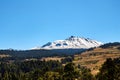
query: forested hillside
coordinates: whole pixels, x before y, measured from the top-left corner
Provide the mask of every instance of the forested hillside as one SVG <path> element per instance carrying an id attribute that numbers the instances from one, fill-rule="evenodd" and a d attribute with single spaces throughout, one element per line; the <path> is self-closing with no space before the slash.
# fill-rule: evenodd
<path id="1" fill-rule="evenodd" d="M 108 58 L 110 59 L 107 59 L 100 69 L 100 72 L 95 76 L 92 75 L 90 69 L 85 68 L 87 67 L 83 67 L 80 65 L 76 65 L 73 63 L 68 63 L 64 66 L 58 61 L 31 61 L 12 63 L 5 63 L 1 62 L 0 65 L 0 80 L 120 80 L 120 58 L 116 58 L 114 59 Z"/>
<path id="2" fill-rule="evenodd" d="M 36 59 L 40 59 L 44 57 L 51 57 L 58 56 L 63 57 L 73 55 L 76 53 L 80 53 L 86 50 L 87 49 L 60 49 L 46 50 L 42 49 L 38 50 L 15 50 L 11 49 L 13 50 L 0 50 L 0 59 L 1 61 L 5 61 L 14 60 L 15 61 L 16 60 L 20 60 L 18 61 L 22 60 L 34 58 Z"/>
<path id="3" fill-rule="evenodd" d="M 6 53 L 3 54 L 4 51 L 2 51 L 0 61 L 0 80 L 120 80 L 120 44 L 118 43 L 109 43 L 107 44 L 106 44 L 96 48 L 92 48 L 82 53 L 78 53 L 74 55 L 50 55 L 46 55 L 47 54 L 49 54 L 45 51 L 42 52 L 46 53 L 45 55 L 47 56 L 41 57 L 39 55 L 37 59 L 37 55 L 36 51 L 33 53 L 36 53 L 36 59 L 35 57 L 33 58 L 26 57 L 28 53 L 24 53 L 26 54 L 21 56 L 24 56 L 24 58 L 15 58 L 15 55 L 13 58 L 9 55 Z M 13 51 L 8 51 L 10 55 Z M 13 53 L 17 55 L 18 53 L 17 53 Z M 20 55 L 21 53 L 18 54 Z M 31 56 L 30 53 L 29 55 Z M 17 52 L 16 50 L 15 52 Z M 18 51 L 20 52 L 22 51 Z"/>

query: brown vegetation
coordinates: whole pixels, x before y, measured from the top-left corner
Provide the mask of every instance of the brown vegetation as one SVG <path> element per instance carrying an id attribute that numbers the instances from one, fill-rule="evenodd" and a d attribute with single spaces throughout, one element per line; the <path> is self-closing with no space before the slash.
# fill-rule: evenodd
<path id="1" fill-rule="evenodd" d="M 96 48 L 93 50 L 84 52 L 84 53 L 77 55 L 74 56 L 74 61 L 72 61 L 76 64 L 81 64 L 79 65 L 84 66 L 90 69 L 92 74 L 95 75 L 98 73 L 101 66 L 106 60 L 108 58 L 115 58 L 120 57 L 120 50 L 118 49 L 118 45 L 117 47 L 113 47 L 105 48 L 106 49 L 102 48 Z"/>
<path id="2" fill-rule="evenodd" d="M 64 57 L 45 57 L 40 60 L 42 61 L 52 61 L 50 60 L 55 61 L 60 61 L 60 63 L 63 58 L 64 60 Z"/>
<path id="3" fill-rule="evenodd" d="M 10 55 L 2 54 L 0 54 L 0 58 L 10 57 Z"/>

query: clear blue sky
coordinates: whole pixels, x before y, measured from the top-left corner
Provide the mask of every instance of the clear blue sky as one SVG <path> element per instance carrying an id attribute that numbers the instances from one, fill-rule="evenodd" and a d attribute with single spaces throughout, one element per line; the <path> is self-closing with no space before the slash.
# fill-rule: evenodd
<path id="1" fill-rule="evenodd" d="M 105 43 L 107 42 L 111 42 L 120 41 L 120 0 L 0 0 L 0 49 L 5 49 L 9 48 L 18 49 L 28 49 L 36 46 L 40 46 L 49 41 L 52 41 L 60 39 L 64 39 L 72 35 L 79 36 L 81 36 L 91 38 Z"/>

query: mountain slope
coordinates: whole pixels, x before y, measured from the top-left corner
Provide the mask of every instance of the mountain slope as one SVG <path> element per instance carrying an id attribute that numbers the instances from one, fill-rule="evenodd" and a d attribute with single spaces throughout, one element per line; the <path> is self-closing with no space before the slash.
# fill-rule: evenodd
<path id="1" fill-rule="evenodd" d="M 68 49 L 72 48 L 72 49 L 76 48 L 87 49 L 93 47 L 97 47 L 101 45 L 102 43 L 95 40 L 93 40 L 88 38 L 78 37 L 72 36 L 64 40 L 57 40 L 53 42 L 49 42 L 41 47 L 43 49 Z M 36 49 L 40 49 L 38 48 L 33 48 Z"/>
<path id="2" fill-rule="evenodd" d="M 74 56 L 74 61 L 73 62 L 77 64 L 80 64 L 82 66 L 86 66 L 86 67 L 91 69 L 92 73 L 93 75 L 94 73 L 94 75 L 98 73 L 101 66 L 106 60 L 108 58 L 116 58 L 120 57 L 120 43 L 116 42 L 114 43 L 108 43 L 96 48 L 90 49 L 87 51 Z"/>

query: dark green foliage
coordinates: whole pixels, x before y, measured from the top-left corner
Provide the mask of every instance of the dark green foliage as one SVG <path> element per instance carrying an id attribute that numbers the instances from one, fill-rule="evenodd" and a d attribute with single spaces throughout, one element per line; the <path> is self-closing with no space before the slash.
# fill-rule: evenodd
<path id="1" fill-rule="evenodd" d="M 64 72 L 67 72 L 65 73 L 70 72 L 74 72 L 74 68 L 75 70 L 74 66 L 75 67 L 74 65 L 76 65 L 72 63 L 68 63 L 64 68 Z"/>
<path id="2" fill-rule="evenodd" d="M 120 47 L 116 48 L 119 50 L 120 50 Z"/>
<path id="3" fill-rule="evenodd" d="M 80 75 L 78 70 L 76 70 L 75 66 L 76 65 L 72 63 L 68 63 L 64 68 L 64 72 L 63 77 L 64 80 L 72 80 L 77 79 Z"/>
<path id="4" fill-rule="evenodd" d="M 61 60 L 62 64 L 64 64 L 68 62 L 72 62 L 73 60 L 73 58 L 69 56 L 70 57 L 67 57 Z"/>
<path id="5" fill-rule="evenodd" d="M 89 80 L 87 79 L 92 80 L 92 75 L 91 75 L 89 70 L 83 67 L 79 66 L 75 66 L 75 64 L 71 63 L 69 63 L 64 66 L 62 66 L 62 64 L 60 62 L 56 61 L 47 61 L 49 62 L 41 61 L 27 61 L 25 62 L 21 62 L 7 63 L 1 62 L 0 65 L 0 80 L 76 80 L 74 79 L 85 80 L 83 79 L 87 80 Z"/>
<path id="6" fill-rule="evenodd" d="M 36 58 L 47 57 L 56 56 L 57 55 L 62 56 L 62 54 L 57 54 L 56 52 L 49 50 L 44 50 L 40 49 L 42 50 L 0 50 L 0 54 L 6 54 L 12 56 L 8 58 L 5 59 L 10 60 L 20 60 L 32 58 Z"/>
<path id="7" fill-rule="evenodd" d="M 46 50 L 42 49 L 38 50 L 15 50 L 11 49 L 9 50 L 0 50 L 0 54 L 10 55 L 10 57 L 2 58 L 0 58 L 0 61 L 10 61 L 8 60 L 20 61 L 21 60 L 34 58 L 39 59 L 43 57 L 55 57 L 53 56 L 65 57 L 73 55 L 76 53 L 80 53 L 86 50 L 84 49 L 60 49 Z"/>
<path id="8" fill-rule="evenodd" d="M 68 63 L 64 66 L 61 65 L 63 64 L 57 61 L 47 61 L 49 62 L 41 61 L 32 61 L 16 62 L 11 63 L 1 62 L 0 65 L 0 80 L 76 80 L 74 79 L 83 80 L 120 80 L 120 58 L 113 59 L 109 58 L 110 59 L 107 59 L 105 63 L 102 66 L 99 73 L 97 74 L 96 79 L 95 79 L 91 73 L 92 72 L 88 69 L 79 65 L 78 66 L 72 63 Z"/>
<path id="9" fill-rule="evenodd" d="M 95 79 L 91 73 L 90 69 L 88 69 L 84 67 L 80 67 L 80 66 L 79 64 L 80 75 L 79 80 L 95 80 Z"/>
<path id="10" fill-rule="evenodd" d="M 95 47 L 87 49 L 87 51 L 91 51 L 95 49 Z"/>
<path id="11" fill-rule="evenodd" d="M 102 48 L 108 48 L 114 46 L 120 46 L 120 43 L 119 42 L 115 42 L 113 43 L 109 43 L 99 46 Z"/>
<path id="12" fill-rule="evenodd" d="M 100 70 L 100 71 L 96 77 L 97 77 L 97 80 L 120 80 L 120 58 L 113 59 L 113 61 L 110 57 L 109 60 L 108 58 L 104 64 L 103 64 L 101 69 Z"/>
<path id="13" fill-rule="evenodd" d="M 0 79 L 3 80 L 36 80 L 44 78 L 44 74 L 46 74 L 46 72 L 53 71 L 53 72 L 59 68 L 63 67 L 62 66 L 62 64 L 57 61 L 51 61 L 47 62 L 43 61 L 30 61 L 26 62 L 8 63 L 10 64 L 6 63 L 0 63 Z"/>
<path id="14" fill-rule="evenodd" d="M 60 80 L 60 74 L 57 72 L 46 72 L 44 75 L 44 80 Z"/>
<path id="15" fill-rule="evenodd" d="M 90 70 L 86 68 L 79 65 L 78 66 L 74 66 L 76 65 L 72 63 L 68 63 L 64 68 L 63 80 L 76 80 L 74 79 L 83 80 L 94 80 L 94 79 L 93 75 L 92 75 Z"/>

